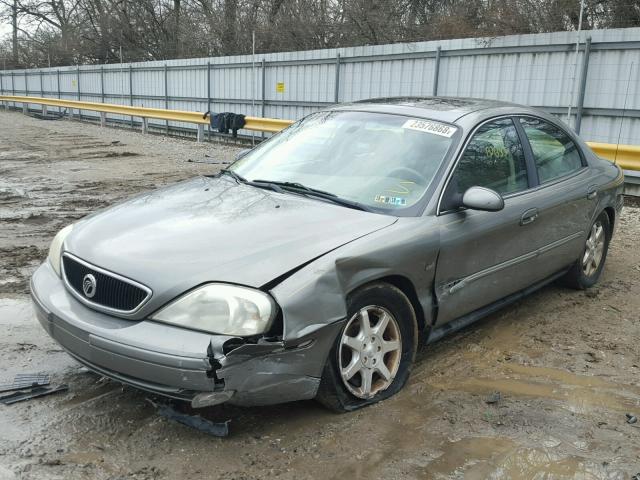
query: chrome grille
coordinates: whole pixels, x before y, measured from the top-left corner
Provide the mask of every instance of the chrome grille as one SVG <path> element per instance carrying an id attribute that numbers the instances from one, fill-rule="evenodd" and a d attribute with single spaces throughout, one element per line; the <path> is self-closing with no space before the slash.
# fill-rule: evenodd
<path id="1" fill-rule="evenodd" d="M 92 265 L 65 252 L 62 258 L 64 276 L 67 285 L 78 299 L 98 309 L 112 311 L 125 314 L 132 313 L 141 307 L 151 295 L 151 291 L 145 286 L 121 276 Z M 87 278 L 92 276 L 94 281 L 94 289 L 87 294 L 83 288 L 83 284 Z"/>

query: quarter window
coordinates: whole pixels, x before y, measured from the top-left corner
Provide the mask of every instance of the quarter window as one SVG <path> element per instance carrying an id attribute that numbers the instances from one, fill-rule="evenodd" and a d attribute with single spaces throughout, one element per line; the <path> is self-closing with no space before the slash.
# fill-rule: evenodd
<path id="1" fill-rule="evenodd" d="M 466 148 L 458 164 L 449 188 L 454 190 L 451 194 L 462 194 L 469 188 L 473 186 L 480 186 L 492 189 L 501 194 L 508 194 L 528 189 L 528 181 L 525 157 L 513 120 L 509 118 L 505 118 L 486 123 L 479 128 Z"/>
<path id="2" fill-rule="evenodd" d="M 577 171 L 583 166 L 580 154 L 574 142 L 562 130 L 547 122 L 536 118 L 521 118 L 521 123 L 531 146 L 540 183 L 544 183 Z"/>

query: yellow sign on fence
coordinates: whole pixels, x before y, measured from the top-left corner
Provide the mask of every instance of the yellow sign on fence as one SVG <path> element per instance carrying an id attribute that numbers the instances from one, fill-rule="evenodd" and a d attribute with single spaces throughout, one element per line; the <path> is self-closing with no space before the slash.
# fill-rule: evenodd
<path id="1" fill-rule="evenodd" d="M 277 82 L 276 85 L 276 92 L 279 93 L 284 93 L 285 91 L 285 83 L 283 82 Z"/>

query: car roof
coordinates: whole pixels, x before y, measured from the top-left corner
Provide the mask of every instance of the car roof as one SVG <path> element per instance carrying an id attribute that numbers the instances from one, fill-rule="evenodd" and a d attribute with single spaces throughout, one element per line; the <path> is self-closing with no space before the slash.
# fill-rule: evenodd
<path id="1" fill-rule="evenodd" d="M 335 106 L 331 110 L 355 110 L 423 117 L 452 123 L 466 115 L 484 110 L 502 109 L 506 107 L 512 108 L 514 113 L 531 111 L 530 107 L 527 107 L 513 103 L 495 100 L 458 97 L 388 97 L 363 100 Z"/>

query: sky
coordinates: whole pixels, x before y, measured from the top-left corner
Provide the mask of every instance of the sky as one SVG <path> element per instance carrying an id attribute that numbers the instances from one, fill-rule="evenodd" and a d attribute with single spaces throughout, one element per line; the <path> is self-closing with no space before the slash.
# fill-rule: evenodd
<path id="1" fill-rule="evenodd" d="M 0 22 L 0 38 L 10 34 L 11 30 L 11 25 L 9 24 L 4 23 Z"/>

